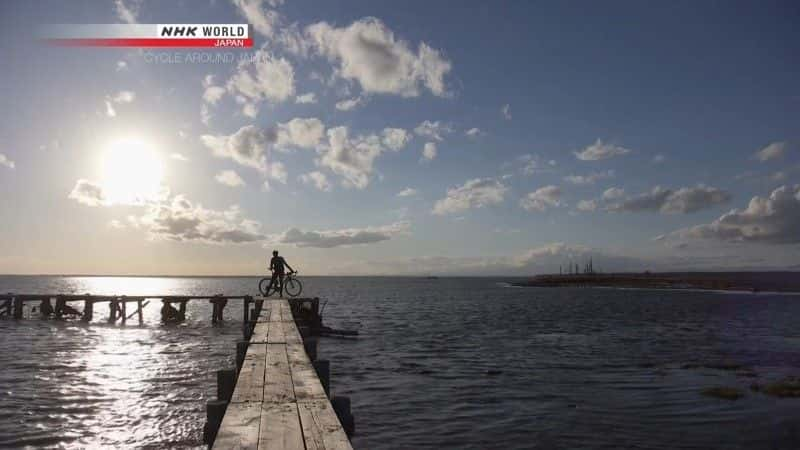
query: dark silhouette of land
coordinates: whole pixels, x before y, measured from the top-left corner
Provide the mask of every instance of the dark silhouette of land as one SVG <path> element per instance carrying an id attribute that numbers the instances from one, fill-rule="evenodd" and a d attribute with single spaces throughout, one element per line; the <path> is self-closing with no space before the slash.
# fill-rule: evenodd
<path id="1" fill-rule="evenodd" d="M 525 281 L 512 284 L 516 286 L 535 287 L 575 287 L 579 286 L 590 287 L 640 288 L 651 289 L 692 289 L 746 291 L 800 292 L 800 272 L 783 271 L 785 272 L 692 272 L 636 273 L 611 273 L 555 274 L 539 275 Z"/>

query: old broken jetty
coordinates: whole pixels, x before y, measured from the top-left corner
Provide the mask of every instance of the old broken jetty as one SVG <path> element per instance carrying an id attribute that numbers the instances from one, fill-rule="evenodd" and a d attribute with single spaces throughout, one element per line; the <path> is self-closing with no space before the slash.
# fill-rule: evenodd
<path id="1" fill-rule="evenodd" d="M 217 370 L 217 399 L 207 402 L 207 419 L 204 429 L 204 440 L 212 449 L 352 449 L 348 436 L 353 434 L 355 427 L 349 398 L 330 394 L 330 361 L 317 359 L 317 336 L 334 330 L 323 326 L 319 298 L 272 299 L 248 296 L 103 296 L 81 295 L 0 295 L 0 317 L 23 319 L 27 304 L 28 316 L 53 317 L 58 318 L 71 316 L 87 322 L 92 321 L 97 303 L 108 304 L 108 323 L 123 323 L 135 316 L 142 325 L 142 310 L 152 300 L 162 300 L 161 317 L 163 322 L 185 321 L 187 302 L 202 300 L 212 303 L 212 322 L 222 321 L 225 307 L 230 300 L 243 301 L 243 340 L 236 344 L 236 368 Z M 80 312 L 73 306 L 83 302 L 83 308 Z"/>

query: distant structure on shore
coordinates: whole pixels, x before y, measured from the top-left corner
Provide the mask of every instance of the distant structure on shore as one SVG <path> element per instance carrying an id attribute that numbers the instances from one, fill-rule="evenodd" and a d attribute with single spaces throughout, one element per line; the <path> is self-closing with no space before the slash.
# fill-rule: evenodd
<path id="1" fill-rule="evenodd" d="M 584 261 L 583 270 L 581 270 L 580 265 L 570 260 L 566 265 L 566 269 L 565 271 L 563 265 L 559 265 L 559 275 L 592 275 L 598 273 L 594 271 L 593 261 L 592 257 L 589 257 L 588 261 Z"/>

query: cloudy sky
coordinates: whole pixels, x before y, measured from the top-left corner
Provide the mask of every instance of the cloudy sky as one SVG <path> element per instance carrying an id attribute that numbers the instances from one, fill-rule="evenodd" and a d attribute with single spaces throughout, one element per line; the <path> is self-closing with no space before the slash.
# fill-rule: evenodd
<path id="1" fill-rule="evenodd" d="M 768 269 L 800 268 L 800 10 L 796 2 L 426 2 L 259 0 L 176 2 L 118 0 L 103 2 L 3 2 L 0 143 L 0 273 L 201 274 L 255 274 L 263 272 L 269 251 L 278 249 L 305 274 L 524 274 L 558 271 L 559 264 L 593 257 L 595 266 L 605 270 Z M 47 47 L 35 41 L 34 26 L 50 23 L 250 23 L 255 34 L 255 48 L 215 52 Z"/>

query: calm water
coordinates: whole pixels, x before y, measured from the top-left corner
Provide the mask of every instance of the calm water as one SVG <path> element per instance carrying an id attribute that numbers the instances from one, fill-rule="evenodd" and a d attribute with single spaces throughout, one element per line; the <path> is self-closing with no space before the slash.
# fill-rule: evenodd
<path id="1" fill-rule="evenodd" d="M 514 289 L 492 279 L 305 278 L 306 292 L 330 300 L 324 312 L 327 325 L 360 330 L 358 339 L 321 339 L 320 356 L 332 361 L 332 388 L 336 393 L 351 396 L 357 427 L 356 448 L 665 448 L 798 448 L 800 444 L 800 399 L 777 399 L 748 391 L 744 399 L 729 401 L 700 396 L 704 387 L 749 385 L 800 373 L 800 297 L 790 296 L 591 289 Z M 145 326 L 109 326 L 101 323 L 107 313 L 102 305 L 95 310 L 96 323 L 0 320 L 0 447 L 201 447 L 205 401 L 215 396 L 215 369 L 234 366 L 235 341 L 241 337 L 240 309 L 229 305 L 225 325 L 211 327 L 208 303 L 190 302 L 188 321 L 180 326 L 159 326 L 159 304 L 153 302 L 145 312 Z M 114 294 L 177 294 L 254 293 L 254 278 L 110 278 L 0 277 L 0 291 Z M 749 366 L 744 372 L 696 367 L 725 361 Z"/>

